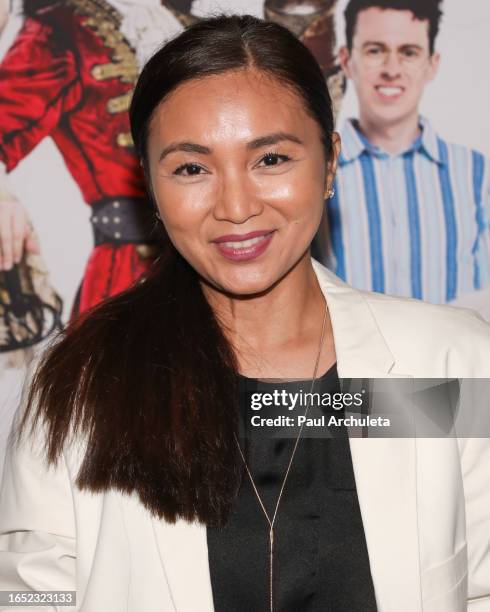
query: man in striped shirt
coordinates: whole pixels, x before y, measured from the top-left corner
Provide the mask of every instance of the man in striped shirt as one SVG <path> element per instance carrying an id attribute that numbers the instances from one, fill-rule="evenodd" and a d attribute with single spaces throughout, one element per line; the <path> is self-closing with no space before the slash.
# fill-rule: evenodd
<path id="1" fill-rule="evenodd" d="M 353 81 L 359 101 L 360 119 L 347 121 L 341 132 L 342 148 L 333 198 L 327 202 L 328 230 L 322 224 L 312 252 L 339 276 L 358 288 L 418 298 L 435 303 L 445 303 L 490 284 L 490 164 L 480 153 L 459 145 L 450 144 L 434 132 L 430 122 L 419 115 L 419 103 L 425 87 L 436 75 L 440 55 L 433 49 L 440 18 L 439 0 L 351 0 L 346 9 L 346 46 L 340 50 L 340 59 L 347 77 Z"/>

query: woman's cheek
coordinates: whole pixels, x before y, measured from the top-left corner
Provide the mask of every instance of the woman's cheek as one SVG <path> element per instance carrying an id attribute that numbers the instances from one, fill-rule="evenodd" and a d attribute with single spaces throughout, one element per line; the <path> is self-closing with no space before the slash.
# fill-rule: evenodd
<path id="1" fill-rule="evenodd" d="M 284 177 L 274 177 L 274 180 L 263 181 L 258 191 L 258 194 L 261 199 L 272 203 L 289 202 L 297 198 L 300 194 L 299 183 L 291 178 L 284 175 Z"/>
<path id="2" fill-rule="evenodd" d="M 321 168 L 319 172 L 316 164 L 312 164 L 304 161 L 295 162 L 286 172 L 259 177 L 258 181 L 262 197 L 266 200 L 273 202 L 278 202 L 282 201 L 285 203 L 299 205 L 308 200 L 312 193 L 320 186 L 321 178 Z"/>
<path id="3" fill-rule="evenodd" d="M 161 192 L 159 199 L 162 219 L 165 219 L 167 227 L 183 230 L 190 230 L 204 218 L 212 206 L 212 198 L 204 189 L 198 189 L 196 185 L 191 186 L 186 186 L 186 189 L 167 189 Z"/>

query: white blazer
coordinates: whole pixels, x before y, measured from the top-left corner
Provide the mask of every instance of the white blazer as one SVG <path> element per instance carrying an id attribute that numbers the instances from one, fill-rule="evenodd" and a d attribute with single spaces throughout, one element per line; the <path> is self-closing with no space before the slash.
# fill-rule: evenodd
<path id="1" fill-rule="evenodd" d="M 79 491 L 74 484 L 81 455 L 74 447 L 66 450 L 58 467 L 47 470 L 40 458 L 40 439 L 32 448 L 27 445 L 7 454 L 0 497 L 0 590 L 77 590 L 77 607 L 49 608 L 90 612 L 214 612 L 205 525 L 178 521 L 175 525 L 151 517 L 135 496 L 112 491 L 96 494 Z M 377 604 L 379 612 L 490 612 L 490 440 L 477 438 L 453 439 L 374 439 L 350 437 L 350 447 Z M 490 326 L 469 311 L 353 290 L 313 259 L 313 265 L 331 314 L 339 377 L 490 378 Z"/>

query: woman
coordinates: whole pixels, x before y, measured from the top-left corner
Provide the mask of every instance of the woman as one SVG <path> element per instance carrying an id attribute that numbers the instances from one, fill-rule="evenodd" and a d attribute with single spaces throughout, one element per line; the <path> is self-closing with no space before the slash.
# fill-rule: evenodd
<path id="1" fill-rule="evenodd" d="M 334 440 L 293 437 L 244 439 L 244 411 L 237 409 L 237 392 L 260 388 L 259 379 L 298 379 L 303 390 L 338 390 L 338 377 L 486 377 L 489 373 L 490 328 L 468 312 L 352 290 L 311 258 L 308 250 L 331 190 L 340 143 L 333 129 L 331 105 L 321 72 L 309 51 L 285 28 L 247 16 L 217 16 L 194 25 L 162 48 L 143 69 L 131 106 L 132 133 L 162 225 L 162 255 L 144 282 L 100 306 L 68 328 L 43 359 L 30 388 L 17 442 L 9 449 L 0 500 L 0 588 L 77 590 L 77 608 L 85 612 L 255 610 L 443 611 L 488 608 L 490 595 L 488 445 L 486 439 L 356 439 L 343 433 Z"/>

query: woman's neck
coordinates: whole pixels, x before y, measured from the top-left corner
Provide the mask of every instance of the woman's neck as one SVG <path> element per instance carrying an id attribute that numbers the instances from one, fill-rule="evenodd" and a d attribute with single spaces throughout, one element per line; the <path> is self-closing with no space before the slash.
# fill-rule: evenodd
<path id="1" fill-rule="evenodd" d="M 326 304 L 312 265 L 310 255 L 301 260 L 283 279 L 265 293 L 247 298 L 235 298 L 203 285 L 205 294 L 222 325 L 225 333 L 235 350 L 241 373 L 248 377 L 277 378 L 307 378 L 312 376 L 318 350 Z M 318 370 L 319 376 L 336 361 L 330 320 L 327 313 L 324 338 Z"/>

